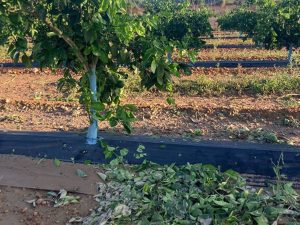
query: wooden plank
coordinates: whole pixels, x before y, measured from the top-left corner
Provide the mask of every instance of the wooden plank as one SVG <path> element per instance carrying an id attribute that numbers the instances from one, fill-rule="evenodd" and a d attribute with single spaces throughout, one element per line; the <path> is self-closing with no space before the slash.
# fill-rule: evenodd
<path id="1" fill-rule="evenodd" d="M 147 159 L 162 164 L 177 163 L 175 164 L 195 163 L 212 164 L 216 166 L 220 166 L 221 170 L 233 169 L 241 173 L 254 174 L 268 176 L 274 176 L 273 169 L 273 161 L 275 164 L 283 153 L 285 163 L 283 172 L 290 177 L 300 177 L 300 150 L 299 146 L 294 146 L 265 144 L 261 144 L 234 142 L 198 142 L 186 141 L 178 139 L 156 139 L 140 136 L 122 136 L 102 133 L 101 136 L 111 145 L 129 149 L 130 153 L 127 159 L 129 163 L 140 163 L 141 161 L 134 158 L 133 155 L 140 143 L 146 147 Z M 34 157 L 57 158 L 62 160 L 69 161 L 72 157 L 78 162 L 82 162 L 86 160 L 90 160 L 97 163 L 105 163 L 106 161 L 99 146 L 89 146 L 85 145 L 85 139 L 83 135 L 67 133 L 0 133 L 0 154 L 13 154 L 24 155 Z"/>
<path id="2" fill-rule="evenodd" d="M 58 191 L 62 189 L 72 192 L 93 195 L 97 194 L 96 185 L 100 180 L 96 173 L 97 170 L 91 166 L 86 166 L 81 164 L 63 163 L 59 166 L 54 165 L 53 160 L 35 160 L 31 158 L 16 156 L 0 155 L 0 186 L 6 186 L 44 190 Z M 89 176 L 85 178 L 78 177 L 75 170 L 80 169 L 86 173 Z"/>

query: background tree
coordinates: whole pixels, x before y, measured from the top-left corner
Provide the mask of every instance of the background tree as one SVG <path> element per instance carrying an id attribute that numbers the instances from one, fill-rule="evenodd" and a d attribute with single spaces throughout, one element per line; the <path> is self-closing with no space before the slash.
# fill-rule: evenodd
<path id="1" fill-rule="evenodd" d="M 242 33 L 245 33 L 250 37 L 254 36 L 256 29 L 258 17 L 257 12 L 252 11 L 247 8 L 240 8 L 225 14 L 225 15 L 218 19 L 218 23 L 222 30 L 234 31 L 238 31 Z"/>
<path id="2" fill-rule="evenodd" d="M 162 35 L 153 34 L 153 30 L 157 25 L 157 19 L 153 16 L 146 15 L 140 16 L 131 15 L 127 13 L 127 6 L 125 0 L 95 0 L 91 1 L 81 0 L 34 0 L 30 1 L 24 0 L 2 0 L 0 10 L 0 22 L 3 26 L 1 36 L 1 44 L 9 45 L 8 52 L 15 62 L 21 60 L 29 66 L 34 61 L 39 62 L 41 67 L 47 67 L 53 69 L 62 69 L 65 77 L 61 80 L 77 82 L 73 79 L 72 74 L 77 74 L 81 76 L 79 83 L 81 95 L 80 101 L 89 112 L 91 124 L 88 130 L 87 139 L 87 144 L 95 144 L 97 141 L 98 121 L 108 120 L 111 126 L 121 123 L 127 131 L 131 131 L 131 123 L 134 119 L 133 112 L 137 109 L 132 105 L 122 105 L 120 101 L 120 94 L 129 72 L 138 71 L 142 81 L 142 85 L 148 88 L 155 86 L 160 89 L 172 92 L 172 75 L 179 75 L 177 64 L 170 62 L 167 58 L 167 54 L 173 50 L 178 42 L 171 42 Z M 173 102 L 170 97 L 169 102 Z"/>
<path id="3" fill-rule="evenodd" d="M 145 11 L 156 15 L 158 19 L 158 24 L 157 28 L 155 32 L 159 35 L 165 36 L 168 40 L 172 41 L 176 41 L 184 44 L 186 48 L 190 49 L 197 48 L 201 48 L 205 42 L 200 38 L 203 36 L 212 36 L 212 28 L 208 19 L 212 16 L 212 12 L 208 9 L 204 7 L 197 9 L 190 9 L 191 4 L 190 1 L 182 0 L 145 0 Z"/>
<path id="4" fill-rule="evenodd" d="M 249 37 L 253 38 L 254 42 L 258 45 L 270 49 L 286 47 L 289 50 L 288 59 L 291 63 L 292 59 L 292 51 L 293 47 L 300 47 L 300 1 L 296 0 L 248 0 L 246 5 L 243 9 L 239 9 L 231 12 L 220 18 L 218 21 L 222 30 L 235 30 L 246 33 Z M 250 4 L 255 5 L 256 9 L 254 12 Z"/>

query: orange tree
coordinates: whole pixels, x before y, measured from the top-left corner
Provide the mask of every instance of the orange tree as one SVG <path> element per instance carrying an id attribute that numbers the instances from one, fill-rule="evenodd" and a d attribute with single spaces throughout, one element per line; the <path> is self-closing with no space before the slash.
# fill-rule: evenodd
<path id="1" fill-rule="evenodd" d="M 210 24 L 209 19 L 212 14 L 207 8 L 203 7 L 199 9 L 190 9 L 191 4 L 190 1 L 182 0 L 145 0 L 144 5 L 145 11 L 158 16 L 159 31 L 170 40 L 175 40 L 180 42 L 185 43 L 185 47 L 190 49 L 195 48 L 201 48 L 205 42 L 200 38 L 203 36 L 212 36 L 212 28 Z"/>
<path id="2" fill-rule="evenodd" d="M 289 49 L 289 53 L 288 60 L 292 61 L 292 48 L 300 46 L 300 0 L 248 0 L 245 8 L 235 10 L 218 19 L 221 29 L 226 30 L 236 30 L 248 34 L 257 44 L 269 49 L 285 47 Z M 256 10 L 252 10 L 254 5 Z M 253 6 L 250 8 L 247 6 Z"/>
<path id="3" fill-rule="evenodd" d="M 154 32 L 158 30 L 157 16 L 145 14 L 141 16 L 128 14 L 126 0 L 29 0 L 2 0 L 0 7 L 0 23 L 2 27 L 0 34 L 0 44 L 9 45 L 8 52 L 15 61 L 20 60 L 30 66 L 33 61 L 38 62 L 40 66 L 55 69 L 62 69 L 64 73 L 64 80 L 75 82 L 70 74 L 78 74 L 82 76 L 79 82 L 81 94 L 80 102 L 84 105 L 89 113 L 91 122 L 87 135 L 87 144 L 97 144 L 98 121 L 108 120 L 111 126 L 121 123 L 128 132 L 132 131 L 130 123 L 134 120 L 135 105 L 122 105 L 120 101 L 120 94 L 129 72 L 136 70 L 141 77 L 141 85 L 147 88 L 155 86 L 159 89 L 172 92 L 172 75 L 179 76 L 179 65 L 168 60 L 167 55 L 176 47 L 182 46 L 179 41 L 166 38 L 162 33 Z M 168 98 L 169 103 L 173 102 L 173 98 Z"/>

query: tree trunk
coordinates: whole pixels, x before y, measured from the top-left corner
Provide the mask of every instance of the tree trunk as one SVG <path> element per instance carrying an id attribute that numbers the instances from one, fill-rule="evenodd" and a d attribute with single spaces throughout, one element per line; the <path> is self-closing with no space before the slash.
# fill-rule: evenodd
<path id="1" fill-rule="evenodd" d="M 167 53 L 168 61 L 169 63 L 173 63 L 172 55 L 173 54 L 169 52 Z"/>
<path id="2" fill-rule="evenodd" d="M 226 7 L 226 0 L 222 0 L 222 2 L 221 7 L 224 8 Z"/>
<path id="3" fill-rule="evenodd" d="M 98 138 L 98 121 L 92 117 L 95 116 L 96 112 L 92 107 L 91 110 L 90 115 L 91 113 L 90 127 L 89 127 L 86 139 L 87 144 L 89 145 L 93 145 L 97 144 Z M 96 70 L 96 66 L 91 66 L 89 74 L 90 87 L 92 94 L 92 100 L 93 102 L 97 102 L 97 83 Z"/>
<path id="4" fill-rule="evenodd" d="M 293 57 L 292 56 L 293 49 L 292 45 L 290 45 L 288 53 L 288 61 L 290 65 L 292 62 Z"/>

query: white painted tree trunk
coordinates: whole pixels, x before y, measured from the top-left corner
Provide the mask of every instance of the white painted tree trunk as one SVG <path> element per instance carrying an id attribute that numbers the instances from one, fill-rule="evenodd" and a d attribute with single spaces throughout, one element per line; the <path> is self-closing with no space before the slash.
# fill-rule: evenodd
<path id="1" fill-rule="evenodd" d="M 98 121 L 92 117 L 96 114 L 96 112 L 92 107 L 91 109 L 91 123 L 87 134 L 86 141 L 88 145 L 93 145 L 97 144 L 98 138 Z M 96 66 L 92 66 L 90 70 L 89 77 L 90 84 L 90 88 L 92 93 L 92 97 L 94 102 L 97 102 L 97 83 L 96 70 Z"/>
<path id="2" fill-rule="evenodd" d="M 288 61 L 290 65 L 292 63 L 293 55 L 292 57 L 293 49 L 292 44 L 289 48 L 288 55 Z"/>
<path id="3" fill-rule="evenodd" d="M 169 63 L 172 63 L 173 61 L 172 57 L 172 53 L 168 52 L 167 56 L 168 58 Z"/>

